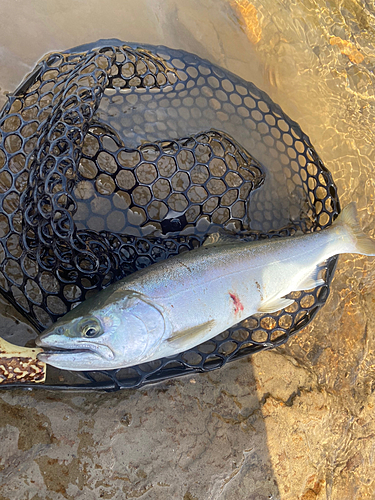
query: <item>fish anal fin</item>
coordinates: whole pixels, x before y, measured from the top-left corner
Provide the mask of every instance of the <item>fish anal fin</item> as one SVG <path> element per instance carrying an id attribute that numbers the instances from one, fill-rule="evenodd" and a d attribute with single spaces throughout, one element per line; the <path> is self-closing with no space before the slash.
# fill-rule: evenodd
<path id="1" fill-rule="evenodd" d="M 323 285 L 326 283 L 323 279 L 315 279 L 310 277 L 300 283 L 298 287 L 293 290 L 294 291 L 299 291 L 310 290 Z"/>
<path id="2" fill-rule="evenodd" d="M 257 312 L 264 313 L 272 313 L 280 310 L 290 306 L 291 305 L 295 302 L 293 299 L 289 299 L 281 297 L 277 297 L 270 300 L 265 301 L 260 307 Z"/>
<path id="3" fill-rule="evenodd" d="M 299 283 L 297 287 L 293 288 L 293 291 L 297 291 L 310 290 L 323 285 L 326 283 L 323 279 L 317 277 L 317 276 L 318 269 L 317 269 L 313 271 L 313 273 L 306 277 Z"/>
<path id="4" fill-rule="evenodd" d="M 185 345 L 189 348 L 200 343 L 200 338 L 204 338 L 208 331 L 212 329 L 215 323 L 213 319 L 199 325 L 182 330 L 172 334 L 167 340 L 170 344 L 177 344 L 183 349 Z"/>

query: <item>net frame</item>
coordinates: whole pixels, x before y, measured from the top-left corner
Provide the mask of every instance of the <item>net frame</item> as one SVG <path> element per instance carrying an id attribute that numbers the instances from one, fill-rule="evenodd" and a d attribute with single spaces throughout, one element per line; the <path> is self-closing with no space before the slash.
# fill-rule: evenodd
<path id="1" fill-rule="evenodd" d="M 0 204 L 0 292 L 40 331 L 85 298 L 134 271 L 157 261 L 201 245 L 208 233 L 222 229 L 254 240 L 320 230 L 330 225 L 341 210 L 335 184 L 306 135 L 268 96 L 254 85 L 192 54 L 164 47 L 144 46 L 113 40 L 103 41 L 47 55 L 9 98 L 0 115 Z M 40 387 L 95 389 L 131 388 L 185 374 L 215 370 L 232 360 L 281 345 L 311 320 L 326 301 L 338 257 L 334 257 L 322 267 L 320 274 L 326 284 L 312 291 L 294 293 L 295 304 L 277 313 L 251 317 L 204 344 L 174 357 L 122 370 L 82 373 L 61 372 L 49 367 L 49 382 Z M 101 213 L 103 201 L 111 206 L 107 213 L 125 213 L 123 227 L 117 227 Z M 87 200 L 86 191 L 95 194 Z M 153 119 L 142 121 L 142 114 Z M 257 160 L 250 152 L 257 150 Z"/>

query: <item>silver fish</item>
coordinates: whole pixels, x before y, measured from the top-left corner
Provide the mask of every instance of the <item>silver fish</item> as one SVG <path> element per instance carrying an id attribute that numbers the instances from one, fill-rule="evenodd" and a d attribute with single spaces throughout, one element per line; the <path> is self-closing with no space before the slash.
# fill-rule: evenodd
<path id="1" fill-rule="evenodd" d="M 323 231 L 298 236 L 250 242 L 242 241 L 216 242 L 152 265 L 113 284 L 93 297 L 83 302 L 60 319 L 37 339 L 37 346 L 61 350 L 47 352 L 37 355 L 40 360 L 59 368 L 73 370 L 94 370 L 122 368 L 176 354 L 191 348 L 213 337 L 255 313 L 271 313 L 291 305 L 294 301 L 284 297 L 293 291 L 308 290 L 325 283 L 318 276 L 319 265 L 331 256 L 343 253 L 354 253 L 375 256 L 375 243 L 362 232 L 357 221 L 355 203 L 350 203 L 331 226 Z"/>

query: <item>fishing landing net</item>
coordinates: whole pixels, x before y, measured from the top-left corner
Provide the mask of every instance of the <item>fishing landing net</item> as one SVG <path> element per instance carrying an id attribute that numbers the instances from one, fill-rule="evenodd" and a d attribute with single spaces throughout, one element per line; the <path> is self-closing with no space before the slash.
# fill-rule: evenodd
<path id="1" fill-rule="evenodd" d="M 219 229 L 253 239 L 293 235 L 298 230 L 305 232 L 320 230 L 330 225 L 340 211 L 336 187 L 305 133 L 264 92 L 233 74 L 192 54 L 163 47 L 129 44 L 116 40 L 103 40 L 93 44 L 47 55 L 9 98 L 0 115 L 0 291 L 40 332 L 77 304 L 111 283 L 145 266 L 201 245 L 208 233 Z M 295 304 L 275 314 L 255 315 L 207 342 L 179 355 L 126 369 L 85 373 L 62 371 L 49 367 L 45 387 L 102 389 L 131 388 L 189 373 L 218 369 L 229 361 L 280 345 L 310 321 L 326 301 L 336 262 L 334 257 L 320 271 L 326 284 L 312 291 L 294 293 Z"/>

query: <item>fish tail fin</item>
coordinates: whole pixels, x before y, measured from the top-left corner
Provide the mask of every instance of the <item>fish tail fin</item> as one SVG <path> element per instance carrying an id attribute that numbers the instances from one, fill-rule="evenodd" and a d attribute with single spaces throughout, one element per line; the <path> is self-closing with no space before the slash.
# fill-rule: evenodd
<path id="1" fill-rule="evenodd" d="M 334 223 L 335 226 L 343 226 L 350 235 L 353 240 L 353 246 L 352 253 L 356 253 L 368 256 L 375 256 L 375 241 L 364 234 L 359 224 L 357 214 L 357 210 L 355 202 L 352 202 L 344 208 Z"/>

